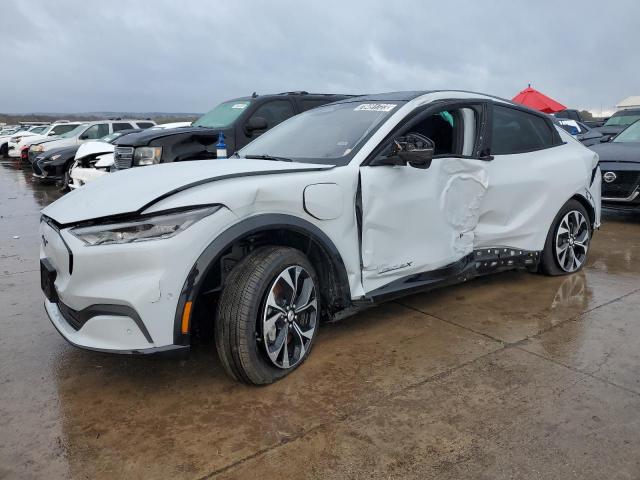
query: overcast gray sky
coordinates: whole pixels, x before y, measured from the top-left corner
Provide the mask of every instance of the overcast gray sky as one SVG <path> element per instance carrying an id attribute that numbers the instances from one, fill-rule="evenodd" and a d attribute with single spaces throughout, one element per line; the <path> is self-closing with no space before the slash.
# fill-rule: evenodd
<path id="1" fill-rule="evenodd" d="M 625 97 L 640 94 L 640 55 L 638 47 L 639 0 L 524 1 L 420 1 L 353 1 L 131 0 L 88 1 L 84 0 L 2 0 L 0 36 L 0 112 L 164 111 L 169 112 L 204 112 L 222 100 L 253 93 L 272 93 L 293 90 L 345 93 L 365 93 L 419 89 L 469 89 L 511 98 L 529 83 L 570 107 L 608 110 Z"/>

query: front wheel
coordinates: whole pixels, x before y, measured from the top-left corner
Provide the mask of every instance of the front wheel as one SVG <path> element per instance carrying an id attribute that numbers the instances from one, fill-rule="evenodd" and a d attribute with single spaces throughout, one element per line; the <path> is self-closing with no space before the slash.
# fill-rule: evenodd
<path id="1" fill-rule="evenodd" d="M 64 173 L 62 179 L 60 183 L 60 191 L 63 192 L 67 192 L 71 190 L 70 186 L 71 180 L 72 182 L 71 175 L 71 171 L 73 167 L 74 163 L 72 160 L 68 165 L 65 166 Z"/>
<path id="2" fill-rule="evenodd" d="M 312 265 L 304 254 L 293 248 L 271 246 L 257 249 L 244 258 L 232 271 L 227 278 L 218 305 L 215 323 L 215 337 L 218 354 L 227 373 L 237 380 L 258 385 L 271 383 L 287 375 L 301 364 L 308 356 L 317 334 L 320 318 L 320 296 L 318 278 Z"/>
<path id="3" fill-rule="evenodd" d="M 590 245 L 592 231 L 588 213 L 583 205 L 575 200 L 569 200 L 561 209 L 556 216 L 547 237 L 540 266 L 540 270 L 545 274 L 554 276 L 570 274 L 581 270 L 586 262 Z"/>

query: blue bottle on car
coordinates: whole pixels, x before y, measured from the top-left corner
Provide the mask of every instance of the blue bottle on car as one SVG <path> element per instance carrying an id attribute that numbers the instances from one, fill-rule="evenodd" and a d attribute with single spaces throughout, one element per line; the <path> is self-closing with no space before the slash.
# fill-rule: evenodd
<path id="1" fill-rule="evenodd" d="M 218 138 L 218 142 L 216 146 L 216 158 L 218 159 L 222 159 L 227 158 L 227 154 L 226 145 L 224 141 L 224 135 L 222 131 L 220 131 L 219 134 Z"/>

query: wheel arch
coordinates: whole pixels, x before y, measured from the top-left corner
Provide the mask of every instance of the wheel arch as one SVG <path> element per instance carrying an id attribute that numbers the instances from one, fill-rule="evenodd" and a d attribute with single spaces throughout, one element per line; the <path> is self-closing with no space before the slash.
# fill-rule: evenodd
<path id="1" fill-rule="evenodd" d="M 322 293 L 324 300 L 325 310 L 336 311 L 348 306 L 350 299 L 350 290 L 347 273 L 341 255 L 330 238 L 318 227 L 307 221 L 295 216 L 283 214 L 261 214 L 243 220 L 229 228 L 215 238 L 201 254 L 192 267 L 183 285 L 179 298 L 174 319 L 174 345 L 186 345 L 190 344 L 195 311 L 202 295 L 208 292 L 220 291 L 223 287 L 226 276 L 241 259 L 250 251 L 262 245 L 278 245 L 292 247 L 302 251 L 309 258 L 317 273 L 323 286 Z M 188 332 L 183 334 L 183 317 L 188 301 Z"/>
<path id="2" fill-rule="evenodd" d="M 569 200 L 573 199 L 577 201 L 584 206 L 588 214 L 592 229 L 594 227 L 596 220 L 596 212 L 594 207 L 588 199 L 584 195 L 580 194 L 574 194 Z"/>

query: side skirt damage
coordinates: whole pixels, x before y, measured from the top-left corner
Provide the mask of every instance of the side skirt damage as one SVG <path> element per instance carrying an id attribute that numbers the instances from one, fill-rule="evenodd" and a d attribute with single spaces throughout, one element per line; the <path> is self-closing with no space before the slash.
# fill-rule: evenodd
<path id="1" fill-rule="evenodd" d="M 454 263 L 433 271 L 409 275 L 390 283 L 367 294 L 364 300 L 370 302 L 377 302 L 389 300 L 409 294 L 464 282 L 476 277 L 508 270 L 518 269 L 537 270 L 541 255 L 540 251 L 530 251 L 507 247 L 493 247 L 475 250 L 458 261 Z"/>

